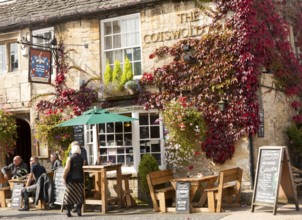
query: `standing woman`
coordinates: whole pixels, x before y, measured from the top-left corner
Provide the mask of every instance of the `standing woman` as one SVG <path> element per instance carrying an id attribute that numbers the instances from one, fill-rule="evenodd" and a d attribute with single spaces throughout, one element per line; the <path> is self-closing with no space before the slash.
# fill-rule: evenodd
<path id="1" fill-rule="evenodd" d="M 66 165 L 64 171 L 63 177 L 66 185 L 66 189 L 63 203 L 66 207 L 67 209 L 67 216 L 71 218 L 71 210 L 76 203 L 77 207 L 77 212 L 78 216 L 81 216 L 81 210 L 83 202 L 84 183 L 83 166 L 84 161 L 82 157 L 81 156 L 81 151 L 80 146 L 76 144 L 71 146 L 71 156 L 67 158 Z"/>

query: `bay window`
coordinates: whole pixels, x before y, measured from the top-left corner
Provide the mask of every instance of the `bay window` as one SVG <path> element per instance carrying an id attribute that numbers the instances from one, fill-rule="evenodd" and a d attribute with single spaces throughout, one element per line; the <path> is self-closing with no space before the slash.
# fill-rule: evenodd
<path id="1" fill-rule="evenodd" d="M 124 170 L 125 169 L 136 170 L 143 154 L 150 154 L 154 156 L 158 162 L 159 165 L 162 169 L 164 165 L 162 156 L 163 148 L 163 131 L 158 112 L 148 112 L 142 111 L 138 112 L 124 113 L 123 115 L 140 119 L 132 122 L 121 122 L 101 124 L 98 124 L 97 135 L 94 135 L 93 125 L 87 125 L 85 131 L 86 135 L 85 144 L 88 155 L 89 164 L 93 164 L 96 162 L 99 164 L 110 164 L 121 163 Z M 96 140 L 93 141 L 94 138 L 98 138 L 98 142 Z M 99 143 L 97 147 L 94 143 Z"/>

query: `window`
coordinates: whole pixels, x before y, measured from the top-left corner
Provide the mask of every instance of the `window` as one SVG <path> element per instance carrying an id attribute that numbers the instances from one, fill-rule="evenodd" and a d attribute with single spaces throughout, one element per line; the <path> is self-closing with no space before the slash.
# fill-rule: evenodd
<path id="1" fill-rule="evenodd" d="M 133 155 L 132 132 L 132 126 L 131 122 L 124 122 L 126 123 L 118 122 L 114 123 L 110 123 L 102 124 L 99 125 L 100 158 L 100 164 L 115 163 L 121 163 L 125 166 L 133 166 L 133 162 L 134 160 Z M 131 115 L 126 115 L 129 116 Z"/>
<path id="2" fill-rule="evenodd" d="M 122 122 L 99 124 L 98 127 L 98 140 L 99 146 L 96 145 L 96 141 L 94 140 L 96 128 L 90 125 L 86 127 L 85 133 L 86 132 L 85 144 L 89 160 L 89 164 L 93 164 L 93 161 L 99 161 L 100 164 L 114 163 L 121 163 L 124 171 L 135 172 L 138 166 L 143 154 L 151 154 L 156 158 L 161 169 L 165 169 L 162 156 L 163 150 L 163 130 L 160 122 L 159 121 L 159 112 L 150 112 L 142 111 L 138 112 L 125 113 L 124 115 L 140 119 L 136 121 L 120 123 Z"/>
<path id="3" fill-rule="evenodd" d="M 85 146 L 87 146 L 86 148 L 87 154 L 87 158 L 88 156 L 87 161 L 88 159 L 87 163 L 89 164 L 93 164 L 93 157 L 94 159 L 93 152 L 94 152 L 93 149 L 93 125 L 87 125 L 86 128 L 85 132 L 86 134 L 85 140 L 86 142 Z"/>
<path id="4" fill-rule="evenodd" d="M 19 56 L 18 51 L 19 45 L 15 42 L 6 42 L 1 44 L 0 45 L 0 75 L 3 75 L 4 73 L 17 71 L 18 69 L 19 64 L 18 57 Z"/>
<path id="5" fill-rule="evenodd" d="M 142 71 L 141 62 L 141 51 L 140 28 L 140 19 L 139 14 L 131 15 L 108 19 L 101 21 L 102 51 L 103 56 L 103 60 L 102 65 L 104 71 L 107 60 L 113 70 L 115 60 L 119 60 L 122 67 L 127 56 L 132 65 L 133 76 L 140 76 Z"/>
<path id="6" fill-rule="evenodd" d="M 32 41 L 34 45 L 38 45 L 33 47 L 40 49 L 50 50 L 50 44 L 48 43 L 54 36 L 55 35 L 53 26 L 48 28 L 46 28 L 35 30 L 32 31 Z M 55 66 L 54 57 L 52 59 L 52 69 L 51 73 L 52 76 L 56 74 L 56 68 L 53 66 Z M 55 78 L 56 77 L 52 77 L 52 82 Z"/>
<path id="7" fill-rule="evenodd" d="M 34 45 L 38 45 L 40 46 L 35 46 L 33 47 L 38 47 L 40 49 L 49 49 L 49 45 L 47 44 L 51 39 L 54 35 L 54 28 L 52 27 L 48 28 L 40 29 L 32 31 L 32 36 L 33 36 L 32 40 Z"/>
<path id="8" fill-rule="evenodd" d="M 161 165 L 161 134 L 160 136 L 161 131 L 160 130 L 159 117 L 158 113 L 141 113 L 139 116 L 139 123 L 140 145 L 140 151 L 141 159 L 143 155 L 147 153 L 153 155 L 156 159 L 157 160 L 159 165 Z"/>

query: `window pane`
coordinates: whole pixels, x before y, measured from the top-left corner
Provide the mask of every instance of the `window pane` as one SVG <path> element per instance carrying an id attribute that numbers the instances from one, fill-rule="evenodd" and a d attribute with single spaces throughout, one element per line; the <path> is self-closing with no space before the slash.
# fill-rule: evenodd
<path id="1" fill-rule="evenodd" d="M 129 146 L 133 145 L 132 144 L 132 134 L 125 134 L 124 139 L 125 137 L 124 143 L 125 141 L 124 145 Z"/>
<path id="2" fill-rule="evenodd" d="M 150 123 L 151 125 L 158 124 L 159 115 L 157 114 L 150 114 Z"/>
<path id="3" fill-rule="evenodd" d="M 112 34 L 111 22 L 105 22 L 104 25 L 104 31 L 105 35 L 108 35 Z"/>
<path id="4" fill-rule="evenodd" d="M 115 125 L 115 132 L 119 132 L 119 133 L 123 131 L 123 123 L 121 122 L 116 122 Z"/>
<path id="5" fill-rule="evenodd" d="M 105 50 L 112 49 L 112 37 L 110 36 L 106 37 L 105 38 Z"/>
<path id="6" fill-rule="evenodd" d="M 159 126 L 152 126 L 151 129 L 151 138 L 160 138 L 160 135 Z"/>
<path id="7" fill-rule="evenodd" d="M 148 125 L 149 123 L 148 118 L 148 114 L 140 114 L 139 117 L 139 124 L 142 125 Z"/>
<path id="8" fill-rule="evenodd" d="M 141 51 L 139 47 L 135 48 L 133 48 L 133 56 L 134 60 L 141 60 Z"/>
<path id="9" fill-rule="evenodd" d="M 125 162 L 125 156 L 123 155 L 118 155 L 118 163 L 120 163 L 124 164 Z"/>
<path id="10" fill-rule="evenodd" d="M 140 139 L 145 139 L 149 138 L 149 127 L 140 127 Z"/>
<path id="11" fill-rule="evenodd" d="M 123 135 L 121 134 L 116 134 L 116 145 L 119 146 L 123 146 Z"/>
<path id="12" fill-rule="evenodd" d="M 151 151 L 154 152 L 160 152 L 160 143 L 156 144 L 151 144 Z"/>
<path id="13" fill-rule="evenodd" d="M 141 69 L 141 62 L 135 62 L 133 65 L 133 70 L 134 70 L 133 74 L 134 76 L 141 75 L 142 70 Z"/>
<path id="14" fill-rule="evenodd" d="M 6 56 L 5 56 L 6 54 L 5 45 L 0 45 L 0 74 L 2 74 L 6 72 Z"/>
<path id="15" fill-rule="evenodd" d="M 107 123 L 107 133 L 111 133 L 114 131 L 113 127 L 114 129 L 113 125 L 114 127 L 113 123 Z"/>
<path id="16" fill-rule="evenodd" d="M 121 32 L 120 27 L 120 22 L 118 21 L 113 21 L 113 34 L 120 33 Z"/>
<path id="17" fill-rule="evenodd" d="M 125 57 L 126 55 L 131 62 L 132 60 L 132 49 L 126 49 L 125 52 Z"/>
<path id="18" fill-rule="evenodd" d="M 113 48 L 121 48 L 121 35 L 114 35 L 113 38 Z"/>
<path id="19" fill-rule="evenodd" d="M 115 51 L 114 54 L 114 60 L 119 60 L 117 61 L 123 62 L 123 57 L 122 50 L 117 50 L 119 51 Z"/>
<path id="20" fill-rule="evenodd" d="M 107 61 L 108 60 L 110 64 L 114 64 L 114 60 L 113 53 L 112 51 L 108 52 L 105 53 L 106 57 L 106 63 Z"/>
<path id="21" fill-rule="evenodd" d="M 10 61 L 11 67 L 10 71 L 16 71 L 18 68 L 18 47 L 17 43 L 11 43 L 10 46 Z"/>

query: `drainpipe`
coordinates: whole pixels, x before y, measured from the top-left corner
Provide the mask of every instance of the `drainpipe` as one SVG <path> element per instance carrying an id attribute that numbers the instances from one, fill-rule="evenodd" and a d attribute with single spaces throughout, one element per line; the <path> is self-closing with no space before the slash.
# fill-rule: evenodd
<path id="1" fill-rule="evenodd" d="M 248 137 L 249 145 L 249 156 L 250 172 L 250 178 L 251 176 L 250 181 L 251 187 L 253 190 L 254 186 L 254 178 L 255 180 L 254 168 L 253 149 L 253 138 L 251 132 Z"/>

